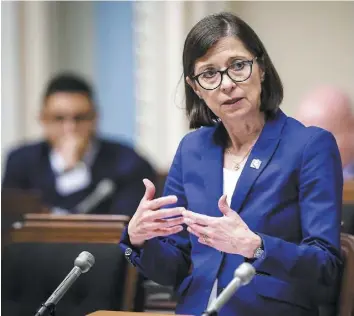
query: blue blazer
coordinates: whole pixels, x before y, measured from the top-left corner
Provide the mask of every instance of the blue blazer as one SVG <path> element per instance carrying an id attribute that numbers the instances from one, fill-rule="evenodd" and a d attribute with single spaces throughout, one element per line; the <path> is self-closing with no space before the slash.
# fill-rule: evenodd
<path id="1" fill-rule="evenodd" d="M 249 284 L 239 289 L 221 310 L 219 315 L 235 315 L 240 316 L 289 315 L 293 316 L 318 315 L 318 305 L 333 299 L 336 292 L 341 270 L 340 243 L 340 220 L 343 180 L 340 156 L 334 137 L 327 131 L 314 127 L 305 127 L 279 110 L 275 118 L 268 120 L 243 169 L 232 198 L 231 208 L 239 214 L 251 230 L 259 234 L 263 240 L 265 252 L 263 257 L 252 262 L 257 273 Z M 121 244 L 122 249 L 132 248 L 132 252 L 126 250 L 126 256 L 144 275 L 158 283 L 175 286 L 179 298 L 176 313 L 200 315 L 206 308 L 214 281 L 218 278 L 219 291 L 232 280 L 235 269 L 246 259 L 242 256 L 224 253 L 198 242 L 197 238 L 185 230 L 178 234 L 163 238 L 155 238 L 147 241 L 142 249 L 133 249 L 126 232 L 122 237 Z M 178 148 L 166 182 L 164 195 L 175 195 L 179 198 L 177 204 L 195 212 L 216 217 L 223 215 L 218 208 L 218 200 L 223 192 L 223 148 L 214 143 L 213 136 L 218 126 L 201 128 L 185 136 Z M 252 159 L 260 159 L 260 169 L 250 167 Z"/>
<path id="2" fill-rule="evenodd" d="M 98 204 L 91 212 L 97 214 L 119 214 L 132 216 L 139 204 L 145 189 L 142 179 L 146 177 L 152 177 L 154 182 L 156 176 L 155 172 L 149 163 L 141 157 L 131 148 L 119 143 L 102 139 L 97 139 L 98 147 L 98 152 L 91 167 L 91 172 L 92 182 L 88 187 L 66 196 L 62 196 L 56 191 L 55 180 L 55 174 L 51 167 L 49 156 L 51 150 L 49 144 L 44 141 L 32 144 L 21 146 L 11 151 L 8 157 L 3 180 L 2 187 L 36 191 L 40 193 L 43 199 L 43 203 L 50 207 L 55 206 L 71 211 L 73 213 L 77 212 L 75 206 L 77 205 L 94 191 L 99 183 L 105 179 L 111 180 L 115 185 L 115 190 Z"/>

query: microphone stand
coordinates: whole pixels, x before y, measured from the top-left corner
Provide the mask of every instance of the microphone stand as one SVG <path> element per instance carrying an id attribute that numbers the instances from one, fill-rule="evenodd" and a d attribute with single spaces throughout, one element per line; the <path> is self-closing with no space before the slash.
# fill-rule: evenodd
<path id="1" fill-rule="evenodd" d="M 255 270 L 253 266 L 249 263 L 244 262 L 236 269 L 234 273 L 234 277 L 230 283 L 227 286 L 213 302 L 207 308 L 203 313 L 202 316 L 218 316 L 218 312 L 229 300 L 238 288 L 249 283 L 255 274 Z"/>
<path id="2" fill-rule="evenodd" d="M 93 255 L 86 251 L 82 251 L 79 255 L 75 260 L 74 267 L 60 284 L 55 290 L 45 303 L 41 305 L 41 306 L 36 313 L 35 316 L 41 316 L 48 315 L 48 311 L 50 316 L 55 316 L 55 309 L 56 305 L 66 292 L 73 284 L 76 280 L 82 273 L 86 273 L 92 267 L 95 262 Z"/>
<path id="3" fill-rule="evenodd" d="M 52 316 L 56 316 L 55 310 L 56 306 L 54 303 L 52 303 L 46 304 L 44 302 L 36 313 L 35 316 L 43 316 L 47 315 Z"/>

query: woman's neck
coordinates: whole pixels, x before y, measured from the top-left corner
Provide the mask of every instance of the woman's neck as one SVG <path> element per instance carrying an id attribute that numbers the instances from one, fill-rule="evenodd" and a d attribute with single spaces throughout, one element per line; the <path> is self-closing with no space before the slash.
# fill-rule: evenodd
<path id="1" fill-rule="evenodd" d="M 238 121 L 233 120 L 233 122 L 223 122 L 226 129 L 230 138 L 229 146 L 229 150 L 235 154 L 249 149 L 249 147 L 254 145 L 260 134 L 262 130 L 265 123 L 265 114 L 260 112 L 258 116 L 252 116 L 248 118 L 243 118 Z"/>

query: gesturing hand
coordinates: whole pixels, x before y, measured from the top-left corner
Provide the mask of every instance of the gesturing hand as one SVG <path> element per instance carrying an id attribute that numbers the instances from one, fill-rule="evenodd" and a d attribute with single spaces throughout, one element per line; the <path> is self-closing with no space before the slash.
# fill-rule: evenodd
<path id="1" fill-rule="evenodd" d="M 161 207 L 178 202 L 176 196 L 167 196 L 155 199 L 154 198 L 155 192 L 156 190 L 154 184 L 145 178 L 143 181 L 146 189 L 145 194 L 140 203 L 139 206 L 131 220 L 128 226 L 128 233 L 131 244 L 138 247 L 142 246 L 145 241 L 155 237 L 173 234 L 180 232 L 184 228 L 180 225 L 183 223 L 183 217 L 180 216 L 185 209 L 183 207 L 179 207 L 167 209 L 161 209 Z M 168 218 L 173 217 L 175 218 Z"/>
<path id="2" fill-rule="evenodd" d="M 245 257 L 252 258 L 255 251 L 261 244 L 261 238 L 250 230 L 247 225 L 236 212 L 231 209 L 227 203 L 225 194 L 219 200 L 218 206 L 224 217 L 213 217 L 192 212 L 187 210 L 183 211 L 184 223 L 188 225 L 187 230 L 199 238 L 198 241 L 203 244 L 210 246 L 220 251 L 227 253 L 239 254 Z"/>

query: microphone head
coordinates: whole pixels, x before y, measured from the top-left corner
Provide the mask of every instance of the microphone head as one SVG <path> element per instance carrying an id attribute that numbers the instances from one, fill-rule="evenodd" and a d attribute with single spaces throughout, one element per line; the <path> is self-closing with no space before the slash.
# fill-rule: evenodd
<path id="1" fill-rule="evenodd" d="M 79 254 L 79 255 L 75 260 L 74 265 L 80 268 L 80 269 L 82 273 L 86 273 L 94 264 L 95 263 L 95 259 L 93 255 L 90 253 L 86 251 L 84 251 Z"/>
<path id="2" fill-rule="evenodd" d="M 100 195 L 104 195 L 104 196 L 112 193 L 115 189 L 115 185 L 113 181 L 109 179 L 103 179 L 97 186 L 96 191 L 97 189 L 97 193 L 98 191 Z"/>
<path id="3" fill-rule="evenodd" d="M 251 281 L 254 276 L 256 272 L 255 268 L 249 263 L 244 262 L 236 269 L 234 273 L 234 277 L 238 277 L 240 280 L 242 285 L 246 285 Z"/>

